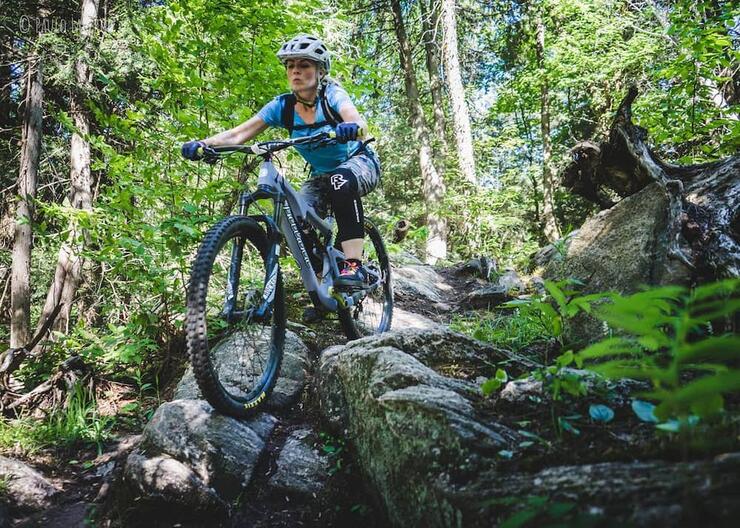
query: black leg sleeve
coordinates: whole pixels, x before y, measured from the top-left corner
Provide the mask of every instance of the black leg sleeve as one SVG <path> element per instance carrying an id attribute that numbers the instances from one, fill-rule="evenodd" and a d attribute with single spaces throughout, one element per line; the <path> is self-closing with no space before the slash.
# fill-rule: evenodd
<path id="1" fill-rule="evenodd" d="M 337 241 L 342 242 L 346 240 L 364 238 L 364 213 L 362 203 L 358 191 L 358 183 L 356 177 L 351 171 L 340 168 L 330 178 L 329 198 L 338 226 L 338 234 Z"/>

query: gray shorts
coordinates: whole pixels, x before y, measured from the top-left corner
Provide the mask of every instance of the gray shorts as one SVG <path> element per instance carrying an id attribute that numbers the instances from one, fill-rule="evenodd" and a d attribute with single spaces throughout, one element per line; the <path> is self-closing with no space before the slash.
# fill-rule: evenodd
<path id="1" fill-rule="evenodd" d="M 366 148 L 365 151 L 352 157 L 343 163 L 330 173 L 313 175 L 301 185 L 300 194 L 318 211 L 322 211 L 327 204 L 327 194 L 332 193 L 341 193 L 356 194 L 361 197 L 371 192 L 378 186 L 380 179 L 380 163 L 376 153 L 371 148 Z"/>

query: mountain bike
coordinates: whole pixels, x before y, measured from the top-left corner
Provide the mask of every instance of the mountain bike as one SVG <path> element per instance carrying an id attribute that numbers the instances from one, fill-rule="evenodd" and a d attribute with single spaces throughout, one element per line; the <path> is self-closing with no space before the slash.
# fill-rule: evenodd
<path id="1" fill-rule="evenodd" d="M 203 148 L 202 153 L 209 162 L 238 152 L 261 157 L 256 189 L 253 193 L 245 187 L 240 193 L 238 214 L 224 218 L 208 230 L 198 250 L 192 267 L 187 300 L 187 347 L 196 381 L 205 399 L 219 412 L 236 417 L 249 417 L 267 400 L 280 374 L 286 330 L 285 292 L 279 259 L 283 242 L 297 263 L 302 281 L 314 306 L 321 311 L 337 313 L 343 331 L 349 340 L 387 331 L 391 328 L 393 309 L 393 292 L 389 260 L 380 232 L 368 219 L 364 222 L 365 242 L 362 256 L 368 277 L 360 287 L 345 292 L 333 286 L 339 275 L 339 264 L 345 257 L 335 241 L 334 221 L 330 215 L 324 218 L 290 184 L 272 162 L 274 153 L 298 144 L 327 145 L 334 141 L 333 133 L 320 133 L 302 138 L 262 142 L 252 145 L 234 145 Z M 262 208 L 258 200 L 272 201 L 272 213 L 249 214 L 249 207 Z"/>

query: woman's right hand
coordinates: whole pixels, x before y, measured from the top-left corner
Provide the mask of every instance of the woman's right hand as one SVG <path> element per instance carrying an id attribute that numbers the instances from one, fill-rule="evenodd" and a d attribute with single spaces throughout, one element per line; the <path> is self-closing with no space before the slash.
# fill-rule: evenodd
<path id="1" fill-rule="evenodd" d="M 203 157 L 203 153 L 199 151 L 200 147 L 205 148 L 207 145 L 203 141 L 199 140 L 194 140 L 186 142 L 182 145 L 181 149 L 181 153 L 183 157 L 190 160 L 195 161 L 201 160 Z"/>

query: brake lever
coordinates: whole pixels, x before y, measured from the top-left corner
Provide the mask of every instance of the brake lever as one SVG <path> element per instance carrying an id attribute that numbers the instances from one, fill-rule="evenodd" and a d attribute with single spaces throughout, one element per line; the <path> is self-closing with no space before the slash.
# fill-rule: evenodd
<path id="1" fill-rule="evenodd" d="M 219 153 L 215 151 L 212 147 L 208 146 L 202 148 L 203 154 L 202 160 L 206 163 L 212 165 L 216 164 L 220 156 Z"/>

